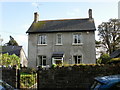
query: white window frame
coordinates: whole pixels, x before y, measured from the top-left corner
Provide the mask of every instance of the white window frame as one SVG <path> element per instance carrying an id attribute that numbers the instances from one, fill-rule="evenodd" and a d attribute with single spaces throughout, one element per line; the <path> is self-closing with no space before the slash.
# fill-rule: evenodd
<path id="1" fill-rule="evenodd" d="M 73 41 L 72 45 L 82 45 L 83 43 L 82 44 L 82 40 L 81 36 L 82 38 L 81 33 L 74 33 L 73 36 Z M 76 42 L 75 40 L 76 37 Z"/>
<path id="2" fill-rule="evenodd" d="M 81 64 L 82 62 L 82 55 L 73 55 L 73 57 L 74 63 L 75 61 L 74 57 L 76 56 L 77 58 L 77 63 L 74 64 Z M 78 63 L 78 61 L 80 58 L 80 63 Z"/>
<path id="3" fill-rule="evenodd" d="M 39 35 L 38 38 L 38 45 L 47 45 L 47 35 L 45 34 L 41 34 L 43 35 Z"/>
<path id="4" fill-rule="evenodd" d="M 57 33 L 56 36 L 56 45 L 63 45 L 62 40 L 62 34 L 61 33 Z M 59 44 L 59 36 L 57 35 L 60 35 L 60 39 L 61 39 Z"/>
<path id="5" fill-rule="evenodd" d="M 44 59 L 45 61 L 46 62 L 47 62 L 47 57 L 44 55 L 38 55 L 38 60 L 37 65 L 39 66 L 41 66 L 39 65 L 44 66 L 48 65 L 45 63 L 45 65 L 44 64 Z M 40 60 L 40 58 L 41 58 L 41 59 Z"/>

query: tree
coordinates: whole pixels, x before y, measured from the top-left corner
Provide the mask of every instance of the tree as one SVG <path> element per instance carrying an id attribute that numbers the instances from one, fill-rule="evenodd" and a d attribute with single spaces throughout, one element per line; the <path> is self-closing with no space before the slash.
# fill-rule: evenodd
<path id="1" fill-rule="evenodd" d="M 104 48 L 108 49 L 107 50 L 107 53 L 110 54 L 114 51 L 118 49 L 119 47 L 120 49 L 120 20 L 118 19 L 110 19 L 109 22 L 105 22 L 101 23 L 98 27 L 99 34 L 98 34 L 100 37 L 101 44 L 103 44 Z"/>
<path id="2" fill-rule="evenodd" d="M 8 66 L 11 65 L 9 66 L 14 66 L 15 65 L 20 66 L 20 58 L 14 54 L 13 55 L 9 55 L 7 52 L 6 54 L 2 54 L 0 57 L 0 65 Z"/>
<path id="3" fill-rule="evenodd" d="M 19 46 L 17 42 L 15 41 L 17 40 L 13 40 L 15 39 L 11 36 L 10 35 L 10 39 L 8 43 L 6 43 L 8 47 L 9 46 Z"/>

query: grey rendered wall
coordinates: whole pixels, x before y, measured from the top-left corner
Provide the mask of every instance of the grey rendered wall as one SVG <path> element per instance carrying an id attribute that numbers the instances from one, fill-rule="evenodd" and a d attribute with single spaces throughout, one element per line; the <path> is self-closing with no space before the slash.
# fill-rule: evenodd
<path id="1" fill-rule="evenodd" d="M 32 67 L 36 66 L 36 61 L 37 57 L 35 56 L 40 55 L 46 55 L 47 57 L 47 64 L 50 65 L 51 65 L 51 57 L 53 52 L 64 52 L 65 54 L 65 56 L 64 63 L 69 64 L 74 64 L 73 57 L 73 55 L 82 55 L 82 63 L 88 64 L 93 63 L 95 63 L 95 37 L 94 32 L 90 31 L 92 32 L 75 32 L 77 33 L 81 33 L 82 37 L 81 36 L 82 40 L 82 43 L 84 44 L 80 45 L 72 45 L 73 41 L 73 34 L 75 33 L 70 32 L 66 32 L 62 33 L 62 37 L 63 45 L 56 45 L 56 33 L 45 33 L 47 36 L 47 45 L 37 45 L 37 38 L 39 34 L 29 34 L 29 43 L 28 47 L 29 53 L 28 58 L 29 56 L 28 66 Z"/>
<path id="2" fill-rule="evenodd" d="M 29 34 L 28 37 L 28 67 L 32 67 L 32 68 L 36 67 L 36 52 L 37 54 L 36 50 L 37 40 L 37 35 L 35 34 Z"/>

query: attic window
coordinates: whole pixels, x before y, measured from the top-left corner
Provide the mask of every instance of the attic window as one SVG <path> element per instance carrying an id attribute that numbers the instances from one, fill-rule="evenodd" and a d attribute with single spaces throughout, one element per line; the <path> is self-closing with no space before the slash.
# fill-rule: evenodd
<path id="1" fill-rule="evenodd" d="M 39 35 L 38 42 L 38 44 L 43 45 L 47 44 L 47 36 L 45 35 Z"/>

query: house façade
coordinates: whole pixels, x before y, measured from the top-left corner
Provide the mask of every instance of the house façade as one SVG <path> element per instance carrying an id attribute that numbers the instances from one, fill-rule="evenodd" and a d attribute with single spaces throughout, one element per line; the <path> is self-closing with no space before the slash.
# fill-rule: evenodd
<path id="1" fill-rule="evenodd" d="M 39 21 L 39 15 L 36 11 L 36 13 L 34 13 L 34 20 L 27 32 L 28 34 L 28 66 L 30 67 L 34 67 L 42 65 L 43 67 L 48 65 L 50 66 L 53 64 L 57 64 L 61 65 L 68 64 L 82 64 L 80 63 L 88 64 L 92 64 L 96 63 L 95 43 L 95 32 L 96 28 L 95 27 L 94 20 L 92 17 L 92 9 L 89 9 L 88 12 L 88 18 L 69 19 L 53 20 L 49 20 Z"/>

